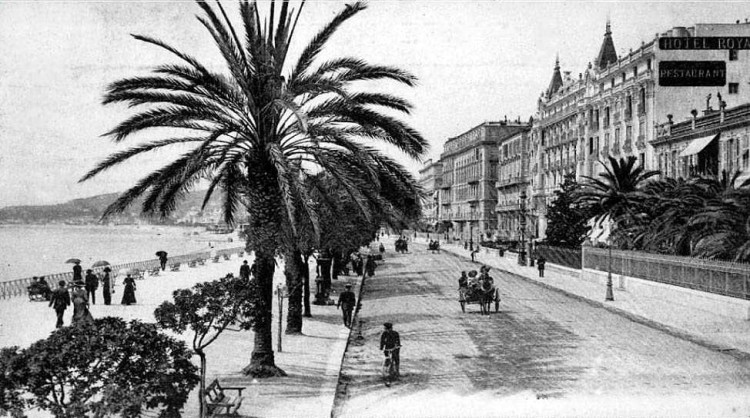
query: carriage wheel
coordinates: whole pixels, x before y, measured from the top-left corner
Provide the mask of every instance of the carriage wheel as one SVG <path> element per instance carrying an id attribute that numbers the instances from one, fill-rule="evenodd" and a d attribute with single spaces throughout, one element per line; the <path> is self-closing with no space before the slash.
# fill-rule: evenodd
<path id="1" fill-rule="evenodd" d="M 459 301 L 461 308 L 463 313 L 465 313 L 465 303 L 466 305 L 465 301 Z"/>
<path id="2" fill-rule="evenodd" d="M 499 293 L 496 289 L 495 298 L 495 311 L 496 313 L 499 312 L 499 306 L 500 300 Z"/>

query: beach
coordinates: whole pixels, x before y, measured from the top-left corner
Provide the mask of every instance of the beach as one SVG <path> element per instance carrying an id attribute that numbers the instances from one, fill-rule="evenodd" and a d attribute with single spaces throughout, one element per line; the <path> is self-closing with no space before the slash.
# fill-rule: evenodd
<path id="1" fill-rule="evenodd" d="M 0 282 L 29 277 L 71 271 L 71 265 L 63 263 L 70 258 L 79 258 L 84 269 L 99 260 L 105 260 L 113 264 L 125 263 L 156 258 L 155 252 L 161 250 L 166 251 L 172 256 L 210 250 L 212 246 L 216 249 L 242 245 L 242 241 L 234 234 L 216 234 L 207 232 L 201 227 L 185 227 L 141 225 L 104 226 L 92 225 L 80 226 L 58 225 L 0 225 Z"/>

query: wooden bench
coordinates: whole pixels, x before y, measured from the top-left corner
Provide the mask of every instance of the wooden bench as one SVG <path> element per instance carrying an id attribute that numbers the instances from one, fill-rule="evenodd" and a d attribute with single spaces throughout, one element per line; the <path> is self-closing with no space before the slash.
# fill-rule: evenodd
<path id="1" fill-rule="evenodd" d="M 230 255 L 228 254 L 224 254 L 224 260 L 228 260 L 226 261 L 230 260 Z"/>
<path id="2" fill-rule="evenodd" d="M 141 280 L 145 279 L 145 277 L 142 270 L 136 269 L 134 269 L 131 273 L 131 277 L 136 280 Z"/>
<path id="3" fill-rule="evenodd" d="M 220 259 L 220 255 L 219 257 L 218 255 L 214 257 L 213 260 L 214 263 L 219 263 Z"/>
<path id="4" fill-rule="evenodd" d="M 181 264 L 182 263 L 176 263 L 171 265 L 170 266 L 170 271 L 174 272 L 179 271 Z"/>
<path id="5" fill-rule="evenodd" d="M 192 260 L 188 262 L 188 267 L 191 268 L 195 268 L 197 266 L 197 262 L 196 260 Z"/>
<path id="6" fill-rule="evenodd" d="M 203 266 L 205 265 L 205 259 L 204 259 L 200 258 L 202 259 L 197 259 L 197 261 L 198 265 Z"/>
<path id="7" fill-rule="evenodd" d="M 241 406 L 244 399 L 242 396 L 242 391 L 245 387 L 222 387 L 217 379 L 214 379 L 212 383 L 207 386 L 205 394 L 206 408 L 209 417 L 214 417 L 220 415 L 238 415 L 238 410 Z M 237 391 L 237 396 L 230 396 L 224 392 L 228 390 L 233 390 Z"/>
<path id="8" fill-rule="evenodd" d="M 149 276 L 153 277 L 154 276 L 158 276 L 160 273 L 160 267 L 155 267 L 149 270 Z"/>

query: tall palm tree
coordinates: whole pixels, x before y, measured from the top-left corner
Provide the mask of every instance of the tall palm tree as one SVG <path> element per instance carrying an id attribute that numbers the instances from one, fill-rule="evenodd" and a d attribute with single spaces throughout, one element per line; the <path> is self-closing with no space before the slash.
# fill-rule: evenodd
<path id="1" fill-rule="evenodd" d="M 317 219 L 303 183 L 306 174 L 325 171 L 339 182 L 356 202 L 363 200 L 362 184 L 381 185 L 376 170 L 386 170 L 398 179 L 403 171 L 369 143 L 388 143 L 416 160 L 427 150 L 423 136 L 393 114 L 409 114 L 412 105 L 396 95 L 360 90 L 361 81 L 390 81 L 414 87 L 416 77 L 397 68 L 370 64 L 358 58 L 344 57 L 320 63 L 319 54 L 340 26 L 366 8 L 360 1 L 345 7 L 311 39 L 296 62 L 287 62 L 287 55 L 304 2 L 295 13 L 287 1 L 270 1 L 267 19 L 261 20 L 256 2 L 240 1 L 241 34 L 230 21 L 221 2 L 212 7 L 198 0 L 202 13 L 198 18 L 215 42 L 226 64 L 226 73 L 213 72 L 195 58 L 158 39 L 138 35 L 134 38 L 167 50 L 181 61 L 156 67 L 151 75 L 127 78 L 108 85 L 104 104 L 124 102 L 139 110 L 108 133 L 117 142 L 151 128 L 175 128 L 185 134 L 163 138 L 109 156 L 80 180 L 88 179 L 139 154 L 175 144 L 195 144 L 194 148 L 169 164 L 143 177 L 136 185 L 122 194 L 105 212 L 105 216 L 120 212 L 143 195 L 142 212 L 167 216 L 184 195 L 203 180 L 208 182 L 204 205 L 217 187 L 223 191 L 224 220 L 231 225 L 243 206 L 249 216 L 248 250 L 255 250 L 258 291 L 254 347 L 247 373 L 258 377 L 283 374 L 274 364 L 271 335 L 272 278 L 275 270 L 274 259 L 290 236 L 296 235 L 296 218 L 307 217 L 315 226 Z M 295 201 L 300 202 L 303 210 L 295 209 Z"/>
<path id="2" fill-rule="evenodd" d="M 601 180 L 587 176 L 585 176 L 581 187 L 576 195 L 576 200 L 580 205 L 589 209 L 594 216 L 595 225 L 601 223 L 606 217 L 610 223 L 609 267 L 605 300 L 610 301 L 614 300 L 612 289 L 611 260 L 612 237 L 618 223 L 627 223 L 638 217 L 637 209 L 643 197 L 638 188 L 648 179 L 659 174 L 659 171 L 647 171 L 642 166 L 636 165 L 637 157 L 630 156 L 626 159 L 620 157 L 619 161 L 612 157 L 608 157 L 609 166 L 605 165 L 605 172 L 600 174 Z"/>

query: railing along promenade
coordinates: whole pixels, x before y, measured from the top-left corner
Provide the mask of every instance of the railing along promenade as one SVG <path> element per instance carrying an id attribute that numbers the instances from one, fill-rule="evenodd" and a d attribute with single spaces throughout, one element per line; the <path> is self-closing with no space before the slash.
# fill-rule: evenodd
<path id="1" fill-rule="evenodd" d="M 187 263 L 198 259 L 207 260 L 214 256 L 222 257 L 226 255 L 230 256 L 236 253 L 241 255 L 245 249 L 244 247 L 232 247 L 218 250 L 196 252 L 177 256 L 169 257 L 168 262 L 169 265 Z M 0 282 L 0 298 L 5 299 L 20 296 L 24 296 L 28 294 L 28 288 L 34 279 L 28 277 L 2 282 Z M 151 259 L 147 260 L 126 263 L 106 266 L 112 270 L 113 278 L 118 277 L 118 272 L 132 269 L 136 269 L 144 271 L 160 267 L 160 263 L 159 259 Z M 71 270 L 68 272 L 42 275 L 53 290 L 59 287 L 58 282 L 62 280 L 70 283 L 73 279 L 73 274 Z M 98 274 L 103 272 L 105 266 L 90 269 Z"/>

